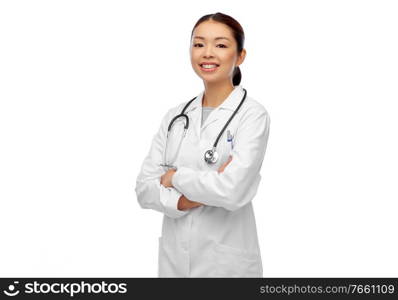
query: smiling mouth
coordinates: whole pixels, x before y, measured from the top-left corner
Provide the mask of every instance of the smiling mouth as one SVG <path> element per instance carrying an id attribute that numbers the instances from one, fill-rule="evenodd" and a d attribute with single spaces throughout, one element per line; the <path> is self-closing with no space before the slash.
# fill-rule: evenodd
<path id="1" fill-rule="evenodd" d="M 201 70 L 205 72 L 211 72 L 216 70 L 220 65 L 218 64 L 199 64 Z"/>

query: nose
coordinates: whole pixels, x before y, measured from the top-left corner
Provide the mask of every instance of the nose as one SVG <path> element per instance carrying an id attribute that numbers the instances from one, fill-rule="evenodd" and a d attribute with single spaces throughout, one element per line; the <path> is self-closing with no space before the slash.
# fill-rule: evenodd
<path id="1" fill-rule="evenodd" d="M 213 57 L 213 50 L 211 46 L 206 46 L 204 49 L 204 58 Z"/>

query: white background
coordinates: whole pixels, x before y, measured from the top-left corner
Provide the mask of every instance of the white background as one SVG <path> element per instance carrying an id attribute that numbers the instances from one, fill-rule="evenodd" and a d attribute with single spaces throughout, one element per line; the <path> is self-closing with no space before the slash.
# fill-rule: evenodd
<path id="1" fill-rule="evenodd" d="M 140 209 L 134 190 L 136 177 L 162 117 L 168 109 L 197 95 L 204 88 L 201 79 L 192 70 L 189 59 L 190 34 L 195 22 L 203 15 L 220 11 L 237 19 L 245 29 L 247 56 L 242 66 L 242 84 L 251 96 L 265 106 L 271 117 L 271 129 L 262 172 L 262 181 L 254 205 L 265 277 L 342 276 L 398 276 L 397 210 L 398 206 L 398 86 L 398 5 L 396 1 L 201 1 L 118 1 L 0 1 L 0 276 L 26 276 L 157 277 L 157 239 L 161 231 L 162 215 L 156 211 Z"/>

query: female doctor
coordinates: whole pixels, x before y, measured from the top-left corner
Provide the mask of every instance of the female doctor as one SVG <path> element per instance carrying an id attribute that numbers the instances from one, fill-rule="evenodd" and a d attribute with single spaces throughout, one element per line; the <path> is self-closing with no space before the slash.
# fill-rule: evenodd
<path id="1" fill-rule="evenodd" d="M 244 60 L 247 51 L 243 48 L 244 38 L 243 29 L 235 19 L 222 13 L 204 15 L 196 23 L 191 34 L 190 54 L 193 70 L 203 81 L 205 90 L 190 101 L 185 101 L 170 109 L 164 116 L 159 130 L 153 139 L 149 153 L 145 159 L 136 181 L 135 190 L 140 207 L 156 210 L 164 214 L 158 253 L 158 277 L 263 277 L 263 271 L 252 200 L 256 194 L 261 177 L 260 172 L 266 149 L 270 125 L 270 117 L 263 105 L 247 95 L 247 91 L 240 86 L 241 74 L 239 66 Z M 174 118 L 182 113 L 187 116 Z"/>

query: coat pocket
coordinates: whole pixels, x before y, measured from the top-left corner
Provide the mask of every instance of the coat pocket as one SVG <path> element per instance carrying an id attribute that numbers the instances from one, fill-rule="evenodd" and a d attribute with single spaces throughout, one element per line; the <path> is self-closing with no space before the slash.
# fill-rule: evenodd
<path id="1" fill-rule="evenodd" d="M 169 242 L 162 236 L 158 238 L 159 251 L 158 254 L 158 277 L 188 277 L 189 268 L 189 259 L 188 252 L 184 252 L 177 244 L 173 242 Z"/>
<path id="2" fill-rule="evenodd" d="M 254 252 L 241 249 L 218 243 L 215 243 L 213 250 L 213 256 L 215 267 L 214 273 L 215 277 L 254 277 L 261 278 L 263 275 L 262 264 L 260 254 Z"/>

